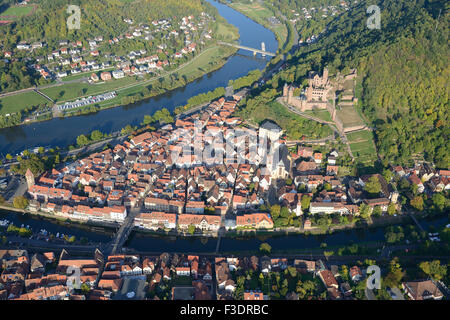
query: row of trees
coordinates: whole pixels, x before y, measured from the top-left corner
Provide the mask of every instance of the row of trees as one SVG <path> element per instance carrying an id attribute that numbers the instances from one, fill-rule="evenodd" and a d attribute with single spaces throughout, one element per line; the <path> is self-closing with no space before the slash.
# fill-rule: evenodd
<path id="1" fill-rule="evenodd" d="M 87 145 L 101 140 L 108 136 L 109 135 L 104 134 L 100 131 L 99 130 L 95 130 L 88 136 L 87 136 L 83 134 L 78 136 L 76 140 L 79 147 L 82 147 Z"/>

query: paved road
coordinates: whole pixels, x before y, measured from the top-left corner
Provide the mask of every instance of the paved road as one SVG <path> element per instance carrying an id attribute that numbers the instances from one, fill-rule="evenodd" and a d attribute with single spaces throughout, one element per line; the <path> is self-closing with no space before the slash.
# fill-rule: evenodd
<path id="1" fill-rule="evenodd" d="M 106 251 L 106 255 L 115 254 L 121 251 L 123 245 L 126 241 L 134 226 L 134 219 L 139 213 L 141 209 L 140 207 L 136 208 L 132 208 L 128 214 L 124 222 L 120 227 L 113 240 L 107 247 Z"/>
<path id="2" fill-rule="evenodd" d="M 374 293 L 373 294 L 373 290 L 366 288 L 365 291 L 365 295 L 368 300 L 377 300 Z"/>
<path id="3" fill-rule="evenodd" d="M 389 293 L 393 300 L 399 300 L 397 301 L 405 300 L 403 293 L 397 288 L 391 288 Z"/>

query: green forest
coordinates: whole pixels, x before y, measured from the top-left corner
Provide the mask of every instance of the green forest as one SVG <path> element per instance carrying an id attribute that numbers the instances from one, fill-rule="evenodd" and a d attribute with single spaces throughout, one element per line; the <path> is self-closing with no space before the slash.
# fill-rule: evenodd
<path id="1" fill-rule="evenodd" d="M 357 87 L 358 107 L 375 129 L 375 140 L 378 152 L 383 165 L 394 164 L 410 164 L 412 160 L 417 158 L 432 161 L 440 168 L 450 168 L 450 151 L 447 143 L 450 129 L 448 115 L 449 73 L 448 26 L 449 28 L 448 2 L 441 0 L 385 0 L 378 3 L 381 10 L 381 29 L 367 29 L 366 22 L 370 15 L 366 11 L 373 2 L 365 0 L 359 2 L 352 9 L 339 15 L 326 26 L 326 30 L 317 42 L 307 46 L 301 46 L 294 55 L 288 57 L 287 68 L 274 76 L 263 89 L 258 89 L 257 94 L 264 90 L 276 89 L 279 96 L 283 83 L 304 84 L 309 70 L 321 71 L 327 65 L 332 75 L 338 72 L 346 73 L 353 68 L 358 69 L 358 83 Z M 240 113 L 250 115 L 253 111 L 249 102 Z M 285 2 L 288 0 L 274 0 L 274 2 Z"/>

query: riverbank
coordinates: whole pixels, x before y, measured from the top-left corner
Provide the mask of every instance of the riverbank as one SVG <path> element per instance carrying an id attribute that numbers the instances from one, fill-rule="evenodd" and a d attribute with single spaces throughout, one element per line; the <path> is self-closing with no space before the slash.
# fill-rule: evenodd
<path id="1" fill-rule="evenodd" d="M 360 229 L 368 230 L 383 227 L 397 225 L 403 225 L 412 219 L 409 215 L 404 214 L 393 217 L 382 217 L 375 219 L 371 219 L 368 223 L 367 221 L 347 224 L 343 225 L 335 225 L 327 228 L 313 227 L 308 229 L 291 227 L 268 230 L 245 229 L 224 231 L 221 235 L 222 238 L 247 239 L 258 237 L 272 237 L 298 235 L 314 236 L 331 235 L 340 232 L 354 231 Z M 112 230 L 116 230 L 121 225 L 118 223 L 103 221 L 81 220 L 71 219 L 40 211 L 35 212 L 25 209 L 18 209 L 10 206 L 0 205 L 0 210 L 12 211 L 25 215 L 45 218 L 57 223 L 62 223 L 66 225 L 73 225 L 98 228 L 104 228 Z M 133 227 L 133 232 L 138 234 L 147 235 L 176 237 L 187 238 L 211 238 L 215 239 L 219 237 L 218 232 L 198 233 L 190 234 L 185 232 L 181 232 L 177 230 L 155 230 Z M 425 215 L 420 218 L 427 218 Z"/>
<path id="2" fill-rule="evenodd" d="M 222 1 L 222 3 L 239 12 L 247 17 L 252 20 L 262 25 L 274 33 L 279 44 L 279 50 L 286 47 L 285 46 L 288 40 L 288 29 L 285 23 L 281 22 L 278 24 L 271 23 L 267 20 L 277 14 L 271 10 L 264 5 L 256 2 L 250 3 L 246 3 Z"/>
<path id="3" fill-rule="evenodd" d="M 40 211 L 39 212 L 35 212 L 25 209 L 21 209 L 15 208 L 11 206 L 0 205 L 0 210 L 10 211 L 21 214 L 23 216 L 27 216 L 38 219 L 42 218 L 49 221 L 50 223 L 62 225 L 67 226 L 73 226 L 94 232 L 109 233 L 113 232 L 120 227 L 120 224 L 111 222 L 107 222 L 87 221 L 72 219 L 57 216 L 53 214 Z"/>
<path id="4" fill-rule="evenodd" d="M 79 116 L 82 112 L 72 114 L 68 117 L 56 117 L 46 121 L 29 121 L 25 124 L 0 130 L 0 147 L 4 153 L 16 154 L 26 149 L 32 149 L 39 146 L 64 148 L 75 140 L 77 136 L 97 130 L 107 134 L 119 131 L 127 125 L 135 126 L 140 123 L 145 115 L 149 115 L 162 108 L 166 108 L 172 112 L 176 107 L 185 105 L 190 97 L 214 90 L 219 87 L 226 87 L 230 79 L 236 79 L 246 75 L 251 71 L 256 69 L 263 70 L 269 60 L 268 58 L 255 57 L 243 51 L 235 55 L 236 49 L 230 47 L 232 55 L 227 58 L 220 64 L 208 65 L 208 70 L 197 64 L 187 68 L 192 72 L 199 71 L 203 76 L 185 85 L 177 81 L 176 76 L 183 80 L 179 74 L 172 74 L 164 86 L 160 87 L 160 81 L 156 80 L 150 84 L 153 98 L 146 98 L 140 92 L 142 88 L 130 82 L 122 84 L 123 89 L 119 93 L 124 96 L 113 101 L 105 101 L 95 112 Z M 227 23 L 237 29 L 239 33 L 239 42 L 243 45 L 257 48 L 264 41 L 268 51 L 275 52 L 278 47 L 274 34 L 269 30 L 249 19 L 240 13 L 215 1 L 207 1 L 218 9 L 219 15 L 225 19 Z M 77 95 L 79 84 L 73 84 L 73 90 L 65 90 L 64 95 Z M 93 94 L 100 91 L 98 85 L 92 84 L 90 88 Z M 176 89 L 167 91 L 167 85 L 179 84 Z M 228 49 L 220 47 L 208 52 L 207 55 L 213 55 L 214 51 Z M 31 92 L 29 96 L 41 99 L 41 95 Z M 112 91 L 110 86 L 103 91 Z M 80 95 L 89 95 L 90 90 Z M 57 100 L 71 100 L 62 97 Z M 154 96 L 156 87 L 159 91 Z M 56 89 L 57 96 L 60 90 Z M 138 97 L 130 97 L 134 94 Z M 173 84 L 170 78 L 174 79 Z M 47 134 L 52 131 L 52 135 Z"/>
<path id="5" fill-rule="evenodd" d="M 236 53 L 237 49 L 219 45 L 215 41 L 188 61 L 172 70 L 164 71 L 160 74 L 148 79 L 136 76 L 94 84 L 88 84 L 86 80 L 91 73 L 77 75 L 73 78 L 39 88 L 30 88 L 18 91 L 17 94 L 9 93 L 0 98 L 1 111 L 0 116 L 21 112 L 33 105 L 47 104 L 49 108 L 54 108 L 53 112 L 49 111 L 37 115 L 25 116 L 21 123 L 11 122 L 6 122 L 4 128 L 8 128 L 16 126 L 50 120 L 53 118 L 74 116 L 96 112 L 101 110 L 125 105 L 161 95 L 191 83 L 207 74 L 222 68 L 228 58 Z M 109 92 L 116 90 L 118 94 L 116 98 L 102 103 L 74 109 L 62 115 L 55 112 L 55 105 Z M 237 28 L 219 17 L 216 33 L 219 40 L 224 39 L 231 41 L 237 40 L 240 36 Z M 35 90 L 39 89 L 43 96 L 36 94 Z M 51 103 L 43 97 L 49 97 Z"/>

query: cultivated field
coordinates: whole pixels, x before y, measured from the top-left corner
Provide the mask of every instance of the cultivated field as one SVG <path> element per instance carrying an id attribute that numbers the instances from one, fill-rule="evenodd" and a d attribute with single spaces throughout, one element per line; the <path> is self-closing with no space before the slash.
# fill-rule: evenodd
<path id="1" fill-rule="evenodd" d="M 347 138 L 349 142 L 351 150 L 356 160 L 361 162 L 374 161 L 377 157 L 376 149 L 373 140 L 373 135 L 371 131 L 363 130 L 347 134 Z"/>
<path id="2" fill-rule="evenodd" d="M 336 113 L 337 113 L 338 118 L 342 120 L 345 129 L 346 128 L 356 126 L 364 125 L 364 123 L 355 109 L 355 107 L 351 106 L 341 106 L 339 111 L 338 109 Z"/>

